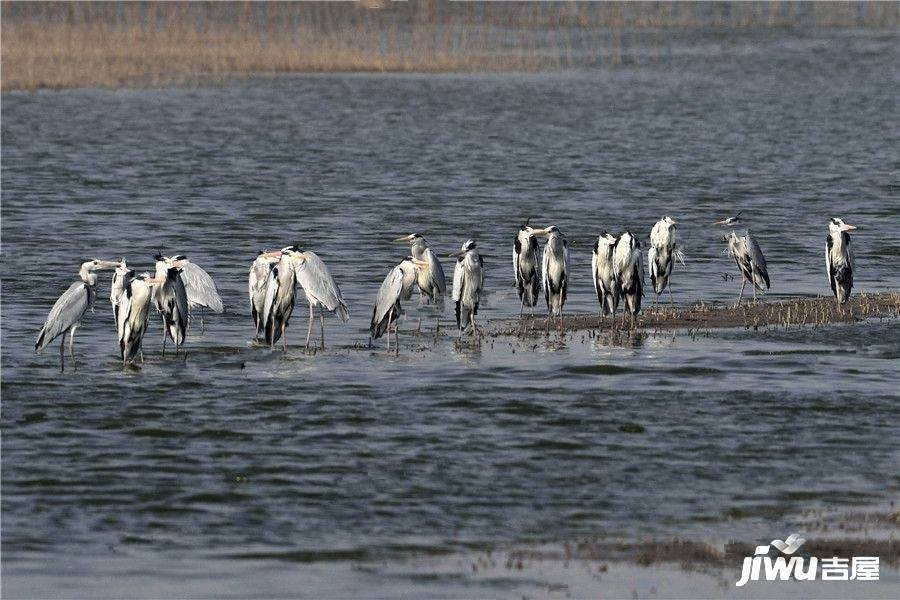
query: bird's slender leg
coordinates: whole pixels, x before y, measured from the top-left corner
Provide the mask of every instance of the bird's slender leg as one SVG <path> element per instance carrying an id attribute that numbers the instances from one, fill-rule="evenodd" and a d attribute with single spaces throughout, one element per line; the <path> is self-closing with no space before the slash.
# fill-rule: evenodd
<path id="1" fill-rule="evenodd" d="M 142 349 L 140 350 L 139 351 L 141 364 L 144 364 L 144 357 Z"/>
<path id="2" fill-rule="evenodd" d="M 308 330 L 305 347 L 308 351 L 309 347 L 311 336 L 311 332 L 314 319 L 314 315 L 312 303 L 309 306 L 309 312 L 310 310 L 309 317 Z"/>
<path id="3" fill-rule="evenodd" d="M 162 352 L 162 356 L 165 356 L 165 350 L 167 335 L 167 331 L 165 319 L 164 317 L 163 322 L 163 335 Z"/>
<path id="4" fill-rule="evenodd" d="M 64 368 L 65 338 L 65 333 L 61 336 L 60 353 L 60 373 L 64 372 Z"/>
<path id="5" fill-rule="evenodd" d="M 746 282 L 747 281 L 743 279 L 740 291 L 739 298 L 737 304 L 740 305 L 742 298 L 743 292 L 745 288 Z"/>
<path id="6" fill-rule="evenodd" d="M 753 298 L 753 302 L 755 305 L 757 301 L 756 296 L 756 287 L 755 283 L 752 284 Z"/>
<path id="7" fill-rule="evenodd" d="M 320 306 L 320 315 L 321 337 L 321 349 L 324 350 L 325 348 L 325 323 L 324 308 Z"/>
<path id="8" fill-rule="evenodd" d="M 283 347 L 283 352 L 286 353 L 287 351 L 286 333 L 286 329 L 287 323 L 283 322 L 281 326 L 282 333 L 281 336 Z"/>
<path id="9" fill-rule="evenodd" d="M 391 308 L 389 312 L 388 318 L 387 333 L 387 347 L 388 353 L 390 350 L 391 341 L 390 330 L 391 324 L 393 316 L 393 308 Z"/>
<path id="10" fill-rule="evenodd" d="M 74 341 L 75 333 L 78 327 L 77 324 L 70 329 L 69 336 L 69 353 L 74 365 L 75 360 L 74 349 Z"/>
<path id="11" fill-rule="evenodd" d="M 669 285 L 668 288 L 668 290 L 670 298 L 670 305 L 673 306 L 674 306 L 674 302 L 672 293 L 671 289 L 671 285 Z"/>

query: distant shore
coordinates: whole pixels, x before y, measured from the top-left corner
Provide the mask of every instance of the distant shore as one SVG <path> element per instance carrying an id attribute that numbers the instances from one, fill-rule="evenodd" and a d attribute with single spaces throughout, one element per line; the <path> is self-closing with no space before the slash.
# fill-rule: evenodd
<path id="1" fill-rule="evenodd" d="M 900 22 L 897 3 L 845 3 L 761 2 L 739 3 L 452 3 L 425 0 L 421 2 L 307 3 L 56 3 L 2 3 L 2 91 L 76 88 L 81 87 L 156 87 L 175 84 L 216 82 L 259 75 L 326 72 L 453 72 L 553 70 L 624 63 L 635 43 L 628 32 L 703 30 L 728 35 L 748 29 L 845 28 L 896 30 Z"/>

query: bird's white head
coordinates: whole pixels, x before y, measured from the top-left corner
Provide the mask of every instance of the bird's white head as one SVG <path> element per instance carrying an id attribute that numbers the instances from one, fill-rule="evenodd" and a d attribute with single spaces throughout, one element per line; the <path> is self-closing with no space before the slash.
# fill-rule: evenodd
<path id="1" fill-rule="evenodd" d="M 618 240 L 615 236 L 611 234 L 606 231 L 602 231 L 598 238 L 598 243 L 603 244 L 609 246 L 614 246 Z"/>
<path id="2" fill-rule="evenodd" d="M 829 222 L 829 230 L 832 232 L 845 232 L 857 229 L 856 226 L 845 223 L 842 219 L 838 218 L 831 218 Z"/>
<path id="3" fill-rule="evenodd" d="M 462 246 L 460 251 L 453 253 L 448 256 L 456 258 L 461 258 L 471 251 L 476 249 L 477 245 L 475 241 L 468 239 Z"/>
<path id="4" fill-rule="evenodd" d="M 665 223 L 670 226 L 674 225 L 678 222 L 669 216 L 666 216 L 661 220 Z"/>
<path id="5" fill-rule="evenodd" d="M 120 262 L 107 260 L 93 259 L 82 263 L 79 271 L 79 275 L 82 280 L 90 285 L 95 285 L 97 280 L 95 272 L 105 270 L 116 270 Z"/>
<path id="6" fill-rule="evenodd" d="M 418 233 L 413 233 L 399 237 L 393 240 L 393 242 L 404 243 L 415 243 L 420 240 L 424 241 L 424 236 Z"/>

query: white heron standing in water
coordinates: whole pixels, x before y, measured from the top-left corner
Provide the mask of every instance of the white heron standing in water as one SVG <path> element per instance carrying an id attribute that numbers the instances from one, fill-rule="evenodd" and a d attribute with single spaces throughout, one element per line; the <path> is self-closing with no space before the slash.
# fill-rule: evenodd
<path id="1" fill-rule="evenodd" d="M 306 348 L 309 349 L 315 308 L 319 307 L 321 330 L 321 348 L 325 349 L 325 338 L 324 311 L 336 313 L 343 322 L 349 321 L 349 310 L 340 290 L 323 261 L 313 251 L 304 251 L 296 244 L 266 255 L 280 260 L 270 273 L 268 279 L 263 318 L 265 325 L 266 341 L 272 348 L 277 340 L 282 338 L 283 350 L 287 349 L 285 332 L 295 304 L 296 284 L 300 285 L 304 290 L 310 309 Z"/>
<path id="2" fill-rule="evenodd" d="M 475 317 L 478 311 L 483 284 L 483 260 L 477 249 L 477 244 L 472 240 L 467 240 L 462 246 L 461 250 L 450 255 L 457 260 L 454 270 L 453 285 L 453 297 L 457 324 L 460 337 L 470 326 L 474 334 L 478 332 Z"/>
<path id="3" fill-rule="evenodd" d="M 601 315 L 615 315 L 619 303 L 620 291 L 613 264 L 613 254 L 618 239 L 604 230 L 599 236 L 593 248 L 592 257 L 592 277 L 596 294 L 599 302 Z"/>
<path id="4" fill-rule="evenodd" d="M 640 243 L 629 231 L 625 231 L 619 238 L 613 253 L 613 269 L 619 288 L 621 297 L 624 299 L 626 311 L 633 317 L 640 312 L 644 283 L 644 271 L 640 249 Z"/>
<path id="5" fill-rule="evenodd" d="M 53 306 L 39 334 L 35 344 L 35 351 L 40 352 L 58 337 L 62 337 L 60 347 L 60 372 L 64 371 L 65 334 L 69 334 L 69 351 L 73 365 L 77 370 L 77 365 L 74 353 L 74 339 L 75 333 L 88 309 L 92 307 L 96 294 L 96 285 L 98 280 L 97 271 L 117 269 L 119 262 L 94 259 L 81 264 L 79 272 L 80 281 L 74 282 L 58 299 Z"/>
<path id="6" fill-rule="evenodd" d="M 765 257 L 757 241 L 748 230 L 742 237 L 733 231 L 722 239 L 728 244 L 728 253 L 732 256 L 742 275 L 742 283 L 737 304 L 741 303 L 746 283 L 751 283 L 754 303 L 756 299 L 756 289 L 765 292 L 770 288 L 770 281 Z M 715 222 L 714 225 L 729 226 L 741 223 L 740 211 L 737 215 Z"/>
<path id="7" fill-rule="evenodd" d="M 539 246 L 536 236 L 537 230 L 529 226 L 530 219 L 521 226 L 517 233 L 514 243 L 513 256 L 513 262 L 515 282 L 518 296 L 520 300 L 520 318 L 524 311 L 525 307 L 531 308 L 533 314 L 534 308 L 538 301 L 541 284 Z"/>
<path id="8" fill-rule="evenodd" d="M 845 304 L 849 299 L 852 289 L 855 264 L 850 248 L 850 236 L 848 232 L 857 229 L 857 227 L 846 223 L 841 218 L 831 218 L 829 222 L 829 233 L 826 239 L 825 257 L 828 276 L 831 289 L 839 306 Z"/>
<path id="9" fill-rule="evenodd" d="M 396 242 L 408 242 L 410 245 L 412 258 L 428 264 L 420 266 L 417 270 L 417 283 L 422 294 L 429 302 L 443 307 L 443 297 L 446 293 L 446 282 L 444 273 L 438 257 L 428 243 L 424 236 L 418 233 L 413 233 L 393 240 Z"/>
<path id="10" fill-rule="evenodd" d="M 152 302 L 152 286 L 162 284 L 161 280 L 153 279 L 146 273 L 136 277 L 132 270 L 128 275 L 127 282 L 119 299 L 117 310 L 117 329 L 120 351 L 123 367 L 129 363 L 133 363 L 139 354 L 143 364 L 142 342 L 148 328 L 150 309 Z"/>
<path id="11" fill-rule="evenodd" d="M 542 275 L 543 289 L 549 317 L 560 317 L 567 298 L 569 263 L 568 243 L 557 226 L 553 225 L 545 229 L 536 231 L 535 235 L 546 236 L 547 240 L 543 250 L 542 265 Z"/>
<path id="12" fill-rule="evenodd" d="M 162 318 L 163 324 L 163 335 L 162 354 L 164 357 L 167 338 L 171 338 L 176 345 L 176 355 L 186 339 L 189 309 L 186 291 L 178 268 L 174 266 L 162 255 L 158 254 L 155 257 L 155 279 L 161 283 L 155 288 L 154 298 L 156 307 Z"/>
<path id="13" fill-rule="evenodd" d="M 114 318 L 114 322 L 118 323 L 118 315 L 119 303 L 121 296 L 134 274 L 133 270 L 129 269 L 124 258 L 122 258 L 116 268 L 113 275 L 110 291 L 110 300 L 113 310 Z"/>
<path id="14" fill-rule="evenodd" d="M 677 247 L 675 237 L 676 221 L 669 216 L 665 216 L 653 225 L 650 235 L 650 246 L 648 250 L 648 265 L 650 276 L 656 295 L 655 303 L 658 302 L 660 294 L 668 287 L 671 304 L 674 304 L 670 280 L 673 267 L 679 251 Z"/>
<path id="15" fill-rule="evenodd" d="M 265 335 L 265 321 L 263 317 L 265 305 L 267 287 L 270 275 L 275 266 L 280 261 L 267 251 L 261 250 L 249 269 L 248 284 L 248 294 L 250 302 L 251 313 L 256 329 L 256 340 L 262 339 Z"/>
<path id="16" fill-rule="evenodd" d="M 186 291 L 190 316 L 193 321 L 193 312 L 196 307 L 200 309 L 201 332 L 205 330 L 203 315 L 204 309 L 208 309 L 217 314 L 223 313 L 225 309 L 224 304 L 213 279 L 203 268 L 187 259 L 183 254 L 164 259 L 169 265 L 177 267 L 180 272 L 180 276 Z"/>
<path id="17" fill-rule="evenodd" d="M 399 325 L 398 320 L 402 309 L 399 301 L 409 299 L 417 282 L 419 270 L 428 268 L 430 263 L 409 256 L 392 268 L 383 281 L 376 296 L 370 327 L 370 334 L 373 339 L 378 339 L 387 331 L 387 349 L 390 350 L 390 328 L 393 323 L 395 330 L 395 347 L 399 353 Z"/>

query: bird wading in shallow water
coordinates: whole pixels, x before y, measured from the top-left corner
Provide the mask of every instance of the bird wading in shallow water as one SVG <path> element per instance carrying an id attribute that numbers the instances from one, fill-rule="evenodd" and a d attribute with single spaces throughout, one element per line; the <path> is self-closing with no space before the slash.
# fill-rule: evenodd
<path id="1" fill-rule="evenodd" d="M 264 317 L 267 286 L 272 271 L 280 260 L 267 251 L 261 250 L 251 266 L 248 278 L 248 293 L 252 316 L 256 330 L 256 340 L 265 338 L 265 322 Z"/>
<path id="2" fill-rule="evenodd" d="M 613 254 L 618 238 L 604 231 L 599 236 L 592 249 L 592 277 L 600 308 L 601 317 L 608 314 L 614 316 L 618 308 L 620 293 L 620 289 L 615 273 L 613 262 Z"/>
<path id="3" fill-rule="evenodd" d="M 266 342 L 274 349 L 274 343 L 281 339 L 283 350 L 288 350 L 285 334 L 295 303 L 297 283 L 303 288 L 310 308 L 308 328 L 305 346 L 308 350 L 310 344 L 315 308 L 319 307 L 321 331 L 321 349 L 325 348 L 325 311 L 336 313 L 343 322 L 349 321 L 349 310 L 340 290 L 324 262 L 313 251 L 305 251 L 295 244 L 278 251 L 266 253 L 266 256 L 279 260 L 268 276 L 263 315 Z"/>
<path id="4" fill-rule="evenodd" d="M 60 347 L 60 372 L 64 371 L 65 336 L 68 332 L 69 338 L 69 351 L 73 365 L 77 370 L 77 365 L 74 353 L 74 339 L 75 333 L 88 309 L 92 308 L 96 293 L 96 285 L 98 280 L 97 271 L 117 269 L 119 262 L 94 259 L 82 263 L 79 272 L 80 281 L 75 282 L 58 298 L 47 317 L 44 325 L 40 331 L 35 344 L 35 351 L 40 352 L 58 337 L 62 337 Z"/>
<path id="5" fill-rule="evenodd" d="M 186 338 L 188 319 L 188 303 L 187 294 L 180 273 L 180 269 L 169 262 L 160 254 L 156 254 L 155 259 L 155 279 L 160 282 L 154 290 L 154 298 L 157 309 L 162 318 L 163 324 L 163 336 L 162 353 L 164 357 L 167 338 L 171 338 L 176 347 L 176 357 Z"/>
<path id="6" fill-rule="evenodd" d="M 162 280 L 151 278 L 147 272 L 135 278 L 133 270 L 129 276 L 119 300 L 117 315 L 117 331 L 123 367 L 134 362 L 139 354 L 143 364 L 142 342 L 148 327 L 150 310 L 152 299 L 152 286 L 161 285 Z"/>
<path id="7" fill-rule="evenodd" d="M 411 256 L 416 260 L 426 263 L 417 269 L 417 283 L 421 293 L 428 303 L 443 307 L 443 298 L 446 293 L 446 282 L 444 272 L 437 256 L 424 237 L 418 233 L 414 233 L 392 240 L 396 242 L 410 243 Z"/>
<path id="8" fill-rule="evenodd" d="M 746 283 L 751 283 L 753 291 L 753 300 L 756 301 L 756 289 L 764 293 L 770 288 L 770 282 L 766 260 L 760 247 L 755 238 L 747 231 L 742 237 L 733 231 L 728 235 L 724 236 L 723 240 L 728 244 L 727 252 L 733 257 L 742 275 L 742 283 L 737 303 L 740 304 Z M 729 226 L 740 223 L 739 212 L 737 216 L 715 222 L 714 225 Z"/>
<path id="9" fill-rule="evenodd" d="M 848 301 L 852 290 L 855 265 L 850 246 L 850 236 L 848 232 L 857 229 L 857 227 L 846 223 L 841 218 L 832 218 L 829 222 L 829 231 L 826 241 L 825 253 L 826 265 L 830 286 L 839 307 Z"/>
<path id="10" fill-rule="evenodd" d="M 401 312 L 401 300 L 405 301 L 411 297 L 413 289 L 417 284 L 418 273 L 419 269 L 428 268 L 428 263 L 408 255 L 404 260 L 391 269 L 383 281 L 376 296 L 370 327 L 370 334 L 372 339 L 378 339 L 387 332 L 387 350 L 390 351 L 390 327 L 394 324 L 396 353 L 399 352 L 399 316 Z"/>
<path id="11" fill-rule="evenodd" d="M 170 265 L 179 269 L 181 279 L 184 285 L 187 296 L 189 313 L 189 320 L 193 321 L 193 312 L 196 307 L 200 309 L 201 332 L 205 331 L 205 326 L 203 318 L 203 310 L 208 309 L 217 314 L 223 313 L 225 309 L 223 301 L 218 292 L 216 284 L 212 278 L 206 271 L 183 255 L 178 255 L 173 257 L 166 257 L 165 261 Z"/>
<path id="12" fill-rule="evenodd" d="M 471 328 L 473 334 L 479 332 L 475 320 L 480 302 L 480 298 L 483 287 L 483 260 L 477 249 L 477 244 L 472 240 L 467 240 L 462 246 L 461 250 L 450 255 L 457 260 L 454 268 L 453 287 L 453 298 L 455 305 L 455 313 L 460 339 L 464 331 Z"/>
<path id="13" fill-rule="evenodd" d="M 539 246 L 536 236 L 537 230 L 529 226 L 530 219 L 521 226 L 515 238 L 512 258 L 513 262 L 515 282 L 517 293 L 520 300 L 520 318 L 526 307 L 530 308 L 533 316 L 534 308 L 538 301 L 541 285 Z"/>

